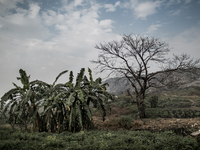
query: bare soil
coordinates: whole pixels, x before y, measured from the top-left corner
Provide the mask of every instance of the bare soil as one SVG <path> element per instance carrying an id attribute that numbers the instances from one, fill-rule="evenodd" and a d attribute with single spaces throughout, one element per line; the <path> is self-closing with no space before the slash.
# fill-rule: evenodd
<path id="1" fill-rule="evenodd" d="M 146 118 L 139 120 L 134 120 L 132 123 L 132 127 L 129 129 L 132 130 L 141 130 L 160 131 L 168 130 L 181 129 L 188 129 L 192 132 L 199 130 L 200 130 L 200 117 L 196 118 L 158 118 L 154 119 L 150 118 Z M 111 109 L 112 111 L 111 115 L 106 116 L 106 120 L 104 121 L 101 119 L 103 118 L 98 115 L 94 116 L 93 115 L 94 123 L 98 129 L 116 130 L 122 129 L 114 120 L 118 119 L 122 116 L 127 115 L 131 115 L 132 112 L 125 107 L 122 108 L 122 107 L 113 106 Z"/>

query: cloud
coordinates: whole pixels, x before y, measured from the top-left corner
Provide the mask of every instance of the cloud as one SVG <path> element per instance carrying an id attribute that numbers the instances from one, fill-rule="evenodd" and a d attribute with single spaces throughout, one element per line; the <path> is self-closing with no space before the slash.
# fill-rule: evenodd
<path id="1" fill-rule="evenodd" d="M 4 14 L 5 12 L 5 11 L 9 10 L 14 9 L 16 8 L 16 4 L 20 2 L 23 2 L 23 0 L 11 0 L 13 1 L 7 0 L 0 0 L 0 14 Z"/>
<path id="2" fill-rule="evenodd" d="M 137 8 L 135 8 L 135 13 L 137 17 L 137 18 L 146 19 L 147 16 L 151 15 L 156 13 L 156 8 L 160 6 L 160 2 L 156 1 L 158 2 L 147 2 L 139 4 Z"/>
<path id="3" fill-rule="evenodd" d="M 191 3 L 193 1 L 191 0 L 185 0 L 185 4 Z"/>
<path id="4" fill-rule="evenodd" d="M 41 23 L 40 17 L 38 16 L 37 16 L 40 9 L 39 5 L 37 4 L 30 4 L 28 9 L 24 9 L 13 5 L 14 13 L 11 13 L 9 9 L 5 9 L 8 11 L 2 12 L 1 13 L 0 20 L 2 27 L 0 31 L 1 37 L 4 38 L 10 38 L 10 43 L 16 43 L 16 41 L 20 41 L 21 40 L 23 41 L 30 38 L 37 39 L 44 39 L 48 37 L 46 36 L 49 36 L 48 28 L 47 30 Z M 5 4 L 5 8 L 10 8 L 10 4 L 6 5 Z"/>
<path id="5" fill-rule="evenodd" d="M 104 7 L 105 9 L 106 7 L 106 12 L 115 12 L 116 11 L 116 7 L 119 6 L 120 6 L 120 1 L 118 1 L 114 4 L 116 5 L 109 4 L 105 4 Z"/>
<path id="6" fill-rule="evenodd" d="M 109 28 L 109 29 L 113 27 L 112 24 L 113 22 L 115 22 L 110 19 L 105 19 L 107 20 L 103 20 L 99 22 L 100 27 L 105 28 Z"/>
<path id="7" fill-rule="evenodd" d="M 172 16 L 176 16 L 180 15 L 180 13 L 185 11 L 185 10 L 189 8 L 186 6 L 186 5 L 192 2 L 192 0 L 186 0 L 182 1 L 178 0 L 173 0 L 169 2 L 168 5 L 169 7 L 169 5 L 173 5 L 180 4 L 180 8 L 178 9 L 172 10 L 167 13 Z"/>
<path id="8" fill-rule="evenodd" d="M 168 2 L 167 6 L 175 4 L 177 4 L 181 3 L 181 0 L 172 0 L 168 1 Z"/>
<path id="9" fill-rule="evenodd" d="M 83 0 L 75 0 L 74 5 L 77 6 L 82 4 Z"/>
<path id="10" fill-rule="evenodd" d="M 151 33 L 157 30 L 159 30 L 157 29 L 163 25 L 159 24 L 153 24 L 155 25 L 151 25 L 150 28 L 149 26 L 146 33 Z"/>
<path id="11" fill-rule="evenodd" d="M 197 26 L 192 27 L 186 30 L 172 38 L 168 39 L 165 39 L 165 41 L 169 43 L 170 47 L 172 47 L 172 53 L 178 54 L 185 53 L 189 54 L 190 56 L 195 58 L 199 58 L 199 53 L 200 47 L 199 43 L 200 39 L 200 21 Z"/>
<path id="12" fill-rule="evenodd" d="M 127 8 L 131 8 L 133 11 L 135 18 L 145 20 L 146 18 L 147 17 L 156 13 L 156 9 L 160 7 L 162 3 L 162 1 L 147 1 L 143 2 L 136 0 L 130 0 L 130 2 L 125 2 L 123 5 L 123 7 Z"/>
<path id="13" fill-rule="evenodd" d="M 191 3 L 193 1 L 191 0 L 170 0 L 169 2 L 168 0 L 167 6 L 178 4 L 182 3 L 187 4 Z"/>
<path id="14" fill-rule="evenodd" d="M 3 13 L 1 9 L 0 21 L 1 25 L 0 32 L 0 61 L 1 65 L 0 68 L 3 73 L 0 80 L 1 84 L 4 88 L 1 88 L 0 95 L 12 88 L 11 82 L 15 80 L 18 75 L 18 70 L 21 68 L 26 70 L 28 74 L 31 74 L 31 80 L 38 79 L 49 83 L 53 82 L 54 78 L 62 71 L 66 69 L 75 71 L 75 75 L 82 67 L 94 69 L 95 65 L 91 64 L 89 60 L 95 60 L 98 56 L 98 51 L 93 47 L 100 42 L 113 40 L 120 37 L 112 32 L 114 20 L 108 19 L 100 19 L 99 14 L 99 9 L 103 7 L 101 5 L 90 1 L 87 5 L 81 1 L 76 1 L 76 6 L 74 2 L 70 2 L 62 3 L 63 5 L 58 11 L 51 9 L 46 10 L 42 9 L 42 5 L 35 3 L 30 3 L 28 10 L 17 6 L 16 1 L 12 3 L 5 3 L 4 7 L 10 8 L 14 9 L 14 13 L 9 11 L 11 9 L 5 9 Z M 67 81 L 65 77 L 64 82 Z"/>
<path id="15" fill-rule="evenodd" d="M 30 4 L 30 7 L 29 12 L 30 10 L 29 17 L 31 18 L 35 18 L 38 14 L 40 10 L 40 7 L 36 4 L 32 4 L 34 3 Z"/>
<path id="16" fill-rule="evenodd" d="M 169 14 L 173 16 L 177 16 L 181 13 L 181 9 L 179 9 L 177 10 L 169 11 Z"/>

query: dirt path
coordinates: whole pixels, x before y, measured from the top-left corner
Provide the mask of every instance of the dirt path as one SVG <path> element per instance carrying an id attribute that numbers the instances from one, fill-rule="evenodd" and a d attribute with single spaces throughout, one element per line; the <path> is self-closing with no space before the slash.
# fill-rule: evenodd
<path id="1" fill-rule="evenodd" d="M 165 130 L 169 130 L 177 128 L 189 128 L 192 130 L 190 131 L 200 130 L 200 117 L 196 118 L 159 118 L 153 119 L 147 118 L 138 121 L 138 120 L 133 121 L 131 126 L 130 130 L 153 130 L 158 131 Z M 115 106 L 111 108 L 112 112 L 112 115 L 106 116 L 106 119 L 103 123 L 102 118 L 103 117 L 97 116 L 95 116 L 93 117 L 95 125 L 96 125 L 98 129 L 101 129 L 118 130 L 122 128 L 116 120 L 121 118 L 121 116 L 126 115 L 131 115 L 132 113 L 130 110 L 125 107 L 119 107 Z M 195 102 L 194 100 L 190 100 L 192 106 L 188 109 L 199 109 L 199 107 L 195 107 Z"/>
<path id="2" fill-rule="evenodd" d="M 130 130 L 141 130 L 160 131 L 168 130 L 181 129 L 188 129 L 192 132 L 199 130 L 200 130 L 200 117 L 196 118 L 179 119 L 175 118 L 165 118 L 151 119 L 147 119 L 137 120 L 133 121 Z M 107 118 L 104 122 L 97 117 L 98 118 L 94 118 L 95 125 L 100 129 L 116 130 L 123 129 L 119 126 L 120 125 L 113 122 L 112 118 Z"/>

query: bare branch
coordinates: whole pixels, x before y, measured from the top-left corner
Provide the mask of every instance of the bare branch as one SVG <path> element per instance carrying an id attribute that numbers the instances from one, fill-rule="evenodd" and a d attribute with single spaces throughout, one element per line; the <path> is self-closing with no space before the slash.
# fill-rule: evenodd
<path id="1" fill-rule="evenodd" d="M 187 72 L 192 74 L 200 72 L 196 70 L 200 69 L 200 59 L 195 60 L 190 58 L 190 56 L 186 54 L 178 55 L 173 55 L 173 59 L 165 58 L 170 50 L 170 49 L 167 43 L 163 42 L 159 39 L 139 36 L 123 35 L 121 41 L 114 41 L 97 45 L 94 47 L 100 51 L 98 60 L 90 62 L 97 64 L 97 68 L 99 68 L 99 72 L 103 72 L 108 71 L 112 74 L 119 75 L 126 78 L 130 82 L 132 86 L 135 90 L 138 103 L 138 109 L 143 107 L 143 103 L 145 95 L 146 90 L 151 87 L 161 87 L 170 85 L 171 83 L 175 83 L 181 81 L 178 78 L 171 80 L 174 72 L 178 73 Z M 159 66 L 163 66 L 161 70 L 153 72 L 149 72 L 149 70 L 152 66 L 152 62 L 157 64 Z"/>

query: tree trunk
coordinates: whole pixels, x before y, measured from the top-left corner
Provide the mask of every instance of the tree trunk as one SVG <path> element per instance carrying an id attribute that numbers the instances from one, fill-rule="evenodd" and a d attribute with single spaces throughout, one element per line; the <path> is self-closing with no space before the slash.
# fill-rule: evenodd
<path id="1" fill-rule="evenodd" d="M 138 111 L 138 119 L 145 118 L 146 117 L 145 112 L 145 107 L 144 100 L 144 96 L 138 95 L 136 96 Z"/>

